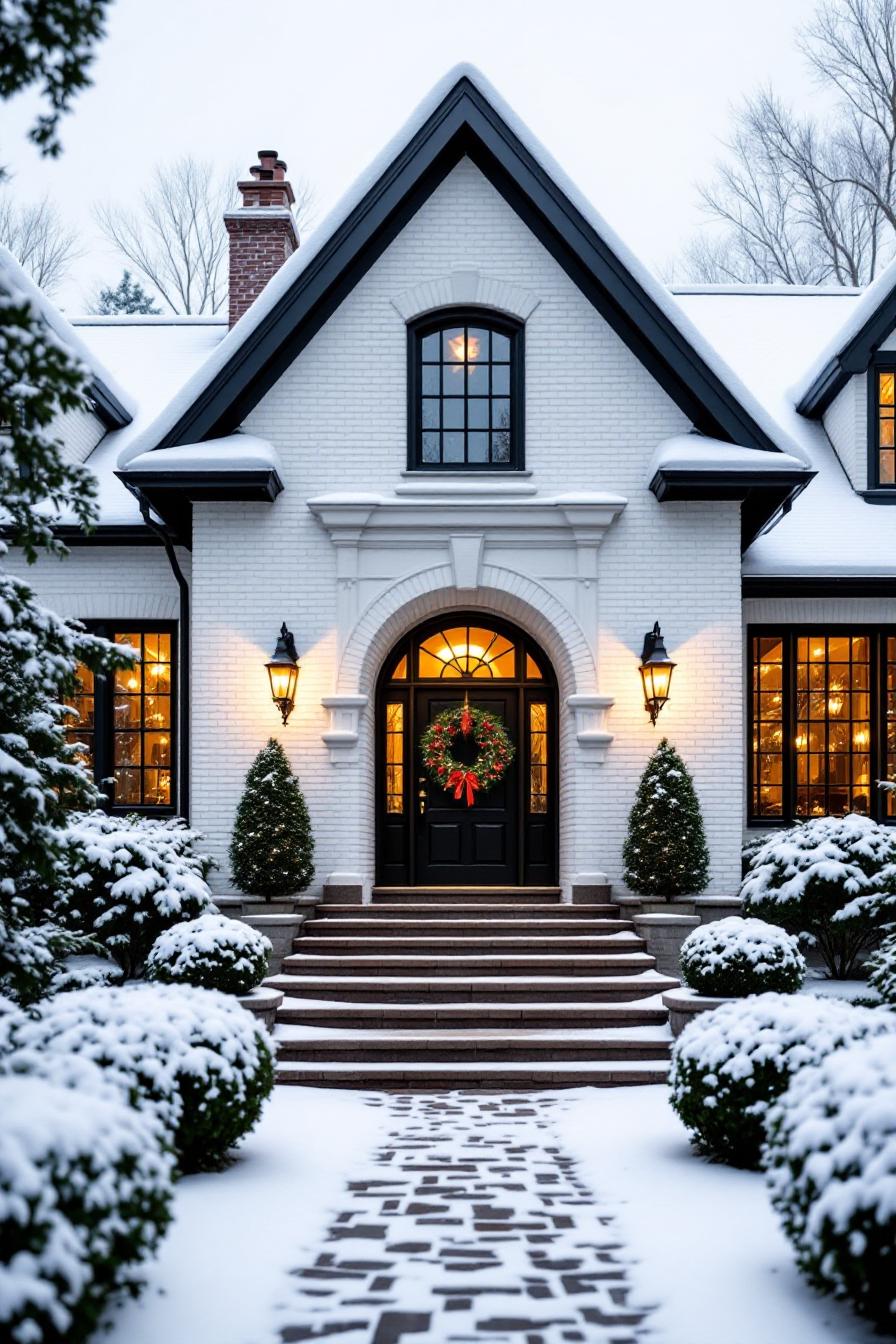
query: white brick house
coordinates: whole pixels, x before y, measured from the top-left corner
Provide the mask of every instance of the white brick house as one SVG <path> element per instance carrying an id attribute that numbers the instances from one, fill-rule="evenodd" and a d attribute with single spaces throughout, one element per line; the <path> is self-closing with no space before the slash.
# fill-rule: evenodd
<path id="1" fill-rule="evenodd" d="M 269 735 L 280 737 L 303 784 L 316 833 L 318 886 L 559 883 L 565 892 L 621 880 L 621 846 L 637 779 L 657 739 L 666 733 L 691 766 L 706 818 L 713 895 L 736 889 L 744 829 L 847 807 L 888 815 L 874 780 L 896 773 L 896 557 L 893 386 L 896 369 L 896 272 L 889 271 L 867 292 L 770 288 L 665 290 L 630 254 L 475 71 L 453 71 L 309 241 L 295 246 L 282 163 L 268 154 L 231 217 L 231 319 L 76 318 L 72 325 L 95 370 L 96 413 L 60 425 L 68 450 L 94 469 L 101 483 L 102 525 L 86 538 L 59 522 L 72 554 L 28 569 L 29 581 L 55 610 L 143 640 L 147 659 L 131 702 L 103 687 L 90 702 L 95 766 L 117 808 L 187 813 L 219 860 L 218 887 L 229 886 L 226 849 L 246 769 Z M 425 721 L 466 694 L 507 719 L 519 758 L 500 788 L 467 810 L 423 783 L 416 747 Z M 644 635 L 658 621 L 677 670 L 656 727 L 646 713 L 639 669 Z M 296 639 L 302 666 L 294 710 L 282 725 L 264 667 L 284 621 Z M 164 691 L 160 719 L 149 718 L 146 680 L 155 661 Z M 438 634 L 445 674 L 435 676 L 425 642 Z"/>

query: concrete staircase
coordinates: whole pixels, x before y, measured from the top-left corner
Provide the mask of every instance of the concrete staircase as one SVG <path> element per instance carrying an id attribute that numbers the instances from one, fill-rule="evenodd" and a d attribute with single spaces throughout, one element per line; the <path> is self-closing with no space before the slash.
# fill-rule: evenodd
<path id="1" fill-rule="evenodd" d="M 506 1089 L 661 1082 L 666 1077 L 671 1039 L 660 993 L 679 982 L 658 973 L 634 927 L 611 902 L 583 905 L 561 904 L 559 888 L 377 888 L 370 906 L 325 904 L 306 922 L 279 974 L 266 981 L 285 993 L 277 1015 L 278 1083 L 409 1090 L 456 1088 Z"/>

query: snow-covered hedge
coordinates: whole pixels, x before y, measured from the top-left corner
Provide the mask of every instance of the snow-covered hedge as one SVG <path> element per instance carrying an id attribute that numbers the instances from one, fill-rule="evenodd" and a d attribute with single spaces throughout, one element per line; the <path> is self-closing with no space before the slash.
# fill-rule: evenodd
<path id="1" fill-rule="evenodd" d="M 48 920 L 35 923 L 7 919 L 0 912 L 0 992 L 24 1007 L 62 989 L 75 987 L 73 980 L 77 968 L 85 966 L 88 961 L 95 967 L 94 980 L 100 979 L 99 965 L 105 965 L 105 979 L 113 979 L 118 969 L 112 961 L 106 960 L 106 949 L 94 938 L 74 932 Z"/>
<path id="2" fill-rule="evenodd" d="M 837 978 L 849 978 L 862 952 L 875 943 L 881 924 L 896 913 L 896 831 L 859 814 L 814 818 L 770 836 L 754 854 L 741 888 L 745 914 L 768 920 L 815 943 L 830 973 Z"/>
<path id="3" fill-rule="evenodd" d="M 797 938 L 779 927 L 758 919 L 730 916 L 697 928 L 683 942 L 680 955 L 682 975 L 686 984 L 700 994 L 718 997 L 739 997 L 765 991 L 794 992 L 801 986 L 806 970 L 806 963 L 799 949 Z"/>
<path id="4" fill-rule="evenodd" d="M 896 1035 L 890 1034 L 843 1048 L 800 1071 L 767 1116 L 767 1143 L 762 1157 L 774 1205 L 795 1248 L 799 1266 L 817 1288 L 851 1300 L 858 1310 L 878 1323 L 887 1334 L 896 1334 Z"/>
<path id="5" fill-rule="evenodd" d="M 145 971 L 148 979 L 165 983 L 186 984 L 233 994 L 245 994 L 259 984 L 267 973 L 268 959 L 272 951 L 270 940 L 245 923 L 219 914 L 207 913 L 194 920 L 176 924 L 158 936 L 148 956 Z"/>
<path id="6" fill-rule="evenodd" d="M 818 1062 L 839 1046 L 869 1036 L 896 1030 L 892 1013 L 857 1007 L 838 1000 L 769 993 L 722 1005 L 693 1019 L 673 1044 L 670 1102 L 700 1148 L 733 1166 L 758 1167 L 764 1135 L 763 1124 L 768 1106 L 782 1094 L 794 1073 L 808 1064 Z"/>
<path id="7" fill-rule="evenodd" d="M 153 943 L 165 928 L 213 909 L 211 894 L 205 880 L 213 862 L 195 848 L 202 837 L 178 818 L 165 821 L 135 816 L 114 817 L 99 811 L 73 816 L 68 830 L 71 882 L 60 898 L 60 910 L 71 926 L 91 934 L 103 943 L 128 976 L 138 974 Z"/>
<path id="8" fill-rule="evenodd" d="M 107 1303 L 118 1294 L 138 1291 L 142 1279 L 138 1264 L 155 1250 L 170 1221 L 174 1156 L 160 1144 L 157 1122 L 127 1105 L 119 1096 L 102 1092 L 64 1090 L 40 1078 L 17 1076 L 0 1079 L 0 1338 L 23 1344 L 79 1344 L 92 1336 Z"/>
<path id="9" fill-rule="evenodd" d="M 0 1018 L 0 1072 L 24 1070 L 58 1078 L 78 1055 L 102 1066 L 106 1080 L 118 1087 L 128 1099 L 158 1115 L 166 1126 L 185 1172 L 220 1167 L 229 1149 L 255 1125 L 274 1082 L 270 1037 L 257 1021 L 231 997 L 218 992 L 184 986 L 139 984 L 116 988 L 96 988 L 65 993 L 40 1005 L 34 1016 L 14 1015 Z M 52 1073 L 54 1057 L 61 1057 L 60 1073 Z"/>
<path id="10" fill-rule="evenodd" d="M 868 960 L 868 979 L 869 987 L 876 992 L 884 1003 L 896 1006 L 896 931 L 888 935 Z"/>

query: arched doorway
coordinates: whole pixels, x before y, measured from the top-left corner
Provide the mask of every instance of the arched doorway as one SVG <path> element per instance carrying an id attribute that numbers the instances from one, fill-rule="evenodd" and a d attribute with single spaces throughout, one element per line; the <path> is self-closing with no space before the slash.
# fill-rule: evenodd
<path id="1" fill-rule="evenodd" d="M 432 619 L 404 636 L 385 659 L 378 683 L 376 705 L 377 883 L 390 886 L 553 885 L 557 878 L 558 791 L 557 752 L 557 693 L 554 672 L 543 650 L 515 625 L 483 614 L 459 612 Z M 419 741 L 428 724 L 444 710 L 463 704 L 466 697 L 471 706 L 499 716 L 517 751 L 504 777 L 487 791 L 476 795 L 472 807 L 430 780 L 423 768 Z M 476 746 L 459 738 L 454 745 L 457 758 L 472 766 Z"/>

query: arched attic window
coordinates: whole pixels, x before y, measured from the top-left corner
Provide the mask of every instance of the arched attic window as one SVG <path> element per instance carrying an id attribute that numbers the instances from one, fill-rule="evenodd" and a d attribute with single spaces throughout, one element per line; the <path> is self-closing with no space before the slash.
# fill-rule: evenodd
<path id="1" fill-rule="evenodd" d="M 434 313 L 409 325 L 409 468 L 413 470 L 517 470 L 523 467 L 523 328 L 520 322 L 482 310 L 451 310 Z"/>

